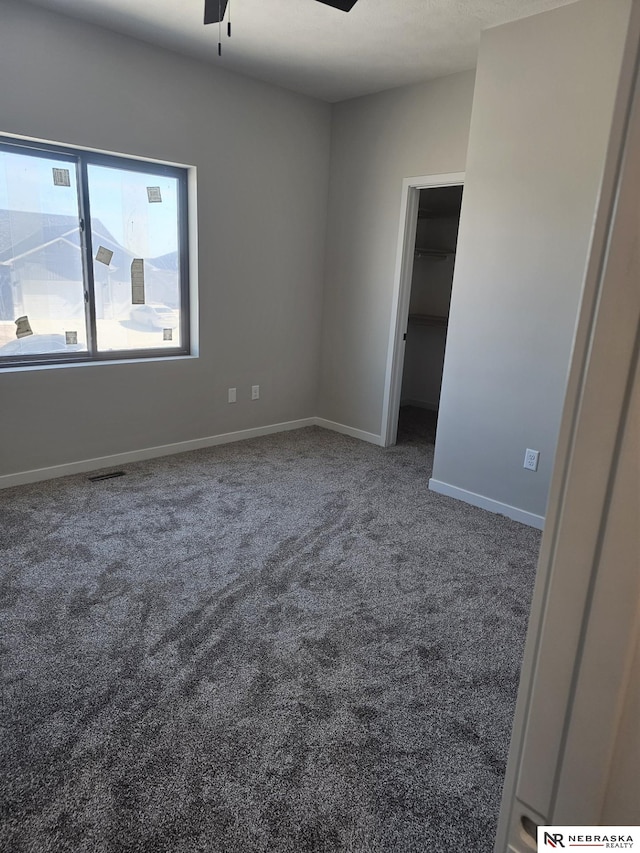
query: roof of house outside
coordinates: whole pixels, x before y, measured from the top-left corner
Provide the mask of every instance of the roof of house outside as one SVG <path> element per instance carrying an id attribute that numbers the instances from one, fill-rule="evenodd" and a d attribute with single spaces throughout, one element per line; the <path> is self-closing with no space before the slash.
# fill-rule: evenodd
<path id="1" fill-rule="evenodd" d="M 7 264 L 17 258 L 33 252 L 63 237 L 72 244 L 79 245 L 79 222 L 77 217 L 59 214 L 48 214 L 0 209 L 0 263 Z M 93 220 L 92 225 L 93 231 L 123 250 L 100 220 Z"/>
<path id="2" fill-rule="evenodd" d="M 65 244 L 77 250 L 81 245 L 78 217 L 59 214 L 46 214 L 0 209 L 0 265 L 9 265 L 30 255 L 38 254 L 40 262 L 47 268 L 52 262 L 56 268 L 50 271 L 61 274 L 59 253 L 46 252 L 48 247 L 53 246 L 57 248 Z M 135 254 L 118 243 L 114 237 L 99 219 L 92 219 L 93 244 L 99 240 L 100 244 L 111 250 L 114 254 L 111 265 L 113 269 L 128 267 Z M 145 262 L 155 269 L 165 271 L 178 271 L 178 252 L 172 252 L 155 258 L 145 259 Z M 94 255 L 99 246 L 94 245 Z"/>

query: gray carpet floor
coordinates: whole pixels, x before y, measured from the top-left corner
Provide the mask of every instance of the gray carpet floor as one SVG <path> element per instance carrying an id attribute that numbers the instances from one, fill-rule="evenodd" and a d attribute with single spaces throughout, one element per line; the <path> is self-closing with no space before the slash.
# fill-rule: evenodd
<path id="1" fill-rule="evenodd" d="M 428 491 L 434 426 L 407 412 L 397 447 L 385 450 L 316 427 L 127 466 L 125 477 L 93 483 L 84 474 L 0 492 L 2 662 L 0 849 L 5 853 L 482 853 L 492 850 L 539 541 L 538 531 Z"/>

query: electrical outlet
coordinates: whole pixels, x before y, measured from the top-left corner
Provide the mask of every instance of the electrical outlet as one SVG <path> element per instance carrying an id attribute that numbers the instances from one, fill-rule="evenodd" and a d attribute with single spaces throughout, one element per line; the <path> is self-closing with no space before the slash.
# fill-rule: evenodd
<path id="1" fill-rule="evenodd" d="M 234 387 L 228 389 L 228 403 L 236 403 L 237 395 L 237 389 Z"/>
<path id="2" fill-rule="evenodd" d="M 526 469 L 533 471 L 537 471 L 538 467 L 539 458 L 540 452 L 536 450 L 526 449 L 525 454 L 523 466 Z"/>
<path id="3" fill-rule="evenodd" d="M 251 399 L 254 400 L 258 400 L 260 397 L 260 390 L 259 385 L 253 385 L 251 388 Z"/>

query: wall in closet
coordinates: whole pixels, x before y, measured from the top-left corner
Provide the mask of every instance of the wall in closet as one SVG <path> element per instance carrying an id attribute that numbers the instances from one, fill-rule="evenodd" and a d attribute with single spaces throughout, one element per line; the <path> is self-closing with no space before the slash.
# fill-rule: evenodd
<path id="1" fill-rule="evenodd" d="M 459 220 L 459 215 L 433 216 L 424 216 L 420 213 L 417 225 L 416 246 L 412 281 L 401 399 L 401 405 L 415 405 L 434 410 L 438 409 L 442 377 L 457 235 Z M 420 204 L 423 205 L 423 195 L 431 191 L 422 190 Z"/>

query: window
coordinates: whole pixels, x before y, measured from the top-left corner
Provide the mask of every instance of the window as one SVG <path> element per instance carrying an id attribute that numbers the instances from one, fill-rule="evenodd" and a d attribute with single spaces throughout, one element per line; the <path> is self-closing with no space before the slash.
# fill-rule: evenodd
<path id="1" fill-rule="evenodd" d="M 188 267 L 187 248 L 187 174 L 186 169 L 36 143 L 0 139 L 0 366 L 94 361 L 175 355 L 189 353 Z"/>

